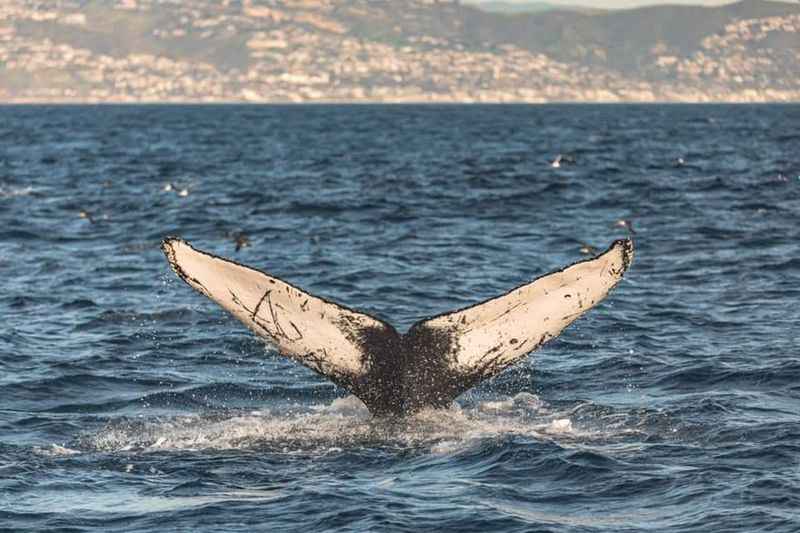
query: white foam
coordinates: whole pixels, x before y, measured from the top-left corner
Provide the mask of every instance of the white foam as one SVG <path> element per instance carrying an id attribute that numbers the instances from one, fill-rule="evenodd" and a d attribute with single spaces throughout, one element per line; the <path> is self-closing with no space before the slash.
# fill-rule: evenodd
<path id="1" fill-rule="evenodd" d="M 32 194 L 36 191 L 33 186 L 18 187 L 4 186 L 0 185 L 0 198 L 9 198 L 21 196 L 28 196 Z"/>
<path id="2" fill-rule="evenodd" d="M 73 449 L 57 444 L 51 444 L 50 446 L 45 448 L 37 447 L 34 448 L 34 452 L 40 455 L 47 456 L 55 457 L 75 455 L 81 453 L 80 450 Z"/>
<path id="3" fill-rule="evenodd" d="M 573 433 L 573 427 L 571 419 L 557 419 L 550 422 L 546 429 L 546 432 L 554 434 L 569 433 Z"/>
<path id="4" fill-rule="evenodd" d="M 338 399 L 329 404 L 289 412 L 257 411 L 234 413 L 218 413 L 116 421 L 99 432 L 83 437 L 81 449 L 91 451 L 122 452 L 146 452 L 168 450 L 239 449 L 265 449 L 272 452 L 328 454 L 359 447 L 390 447 L 394 449 L 423 449 L 435 454 L 452 454 L 459 453 L 484 440 L 516 435 L 561 443 L 570 447 L 581 439 L 607 438 L 628 433 L 626 428 L 590 427 L 585 424 L 586 415 L 581 413 L 581 424 L 576 423 L 575 416 L 580 413 L 582 404 L 560 412 L 551 409 L 535 395 L 523 393 L 508 399 L 485 401 L 467 408 L 454 404 L 450 409 L 429 409 L 402 420 L 390 421 L 372 418 L 364 405 L 355 397 Z"/>

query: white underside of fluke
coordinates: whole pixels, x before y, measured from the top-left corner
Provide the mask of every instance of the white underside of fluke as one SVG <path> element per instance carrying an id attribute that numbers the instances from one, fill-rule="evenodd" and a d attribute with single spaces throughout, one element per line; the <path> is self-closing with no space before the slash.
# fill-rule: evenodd
<path id="1" fill-rule="evenodd" d="M 396 366 L 427 364 L 437 367 L 438 374 L 430 373 L 431 379 L 460 379 L 469 386 L 496 374 L 558 335 L 572 322 L 604 299 L 612 288 L 618 284 L 633 258 L 633 246 L 630 240 L 618 240 L 603 254 L 538 278 L 503 295 L 461 310 L 420 321 L 405 336 L 401 336 L 388 324 L 370 316 L 315 296 L 264 272 L 197 250 L 181 239 L 168 238 L 162 247 L 173 269 L 187 283 L 223 307 L 259 335 L 272 341 L 283 355 L 293 358 L 349 389 L 364 378 L 377 379 L 379 388 L 397 385 L 385 380 L 402 379 L 404 369 Z M 435 355 L 424 363 L 414 358 L 417 351 Z M 414 394 L 414 385 L 404 384 L 404 394 Z M 419 338 L 430 339 L 427 345 L 412 345 Z M 405 354 L 410 344 L 416 353 Z M 417 378 L 424 374 L 415 369 Z"/>
<path id="2" fill-rule="evenodd" d="M 366 372 L 362 357 L 363 353 L 356 340 L 347 336 L 348 327 L 386 327 L 383 323 L 367 315 L 354 312 L 336 304 L 316 297 L 265 273 L 194 249 L 187 243 L 178 239 L 167 239 L 162 245 L 171 265 L 178 275 L 191 286 L 217 303 L 259 335 L 272 341 L 282 354 L 297 359 L 322 374 L 358 376 Z"/>
<path id="3" fill-rule="evenodd" d="M 462 310 L 436 317 L 421 323 L 425 327 L 447 330 L 456 340 L 455 359 L 460 371 L 471 372 L 484 364 L 490 369 L 507 367 L 559 334 L 584 313 L 602 301 L 621 279 L 632 259 L 633 249 L 630 241 L 616 241 L 610 249 L 596 258 L 574 264 L 564 269 L 539 278 L 504 295 Z"/>

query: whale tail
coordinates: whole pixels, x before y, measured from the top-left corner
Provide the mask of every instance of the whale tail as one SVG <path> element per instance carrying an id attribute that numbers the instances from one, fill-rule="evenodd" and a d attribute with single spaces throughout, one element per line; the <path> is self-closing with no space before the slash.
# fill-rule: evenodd
<path id="1" fill-rule="evenodd" d="M 429 406 L 446 406 L 464 391 L 509 367 L 556 336 L 586 311 L 598 304 L 621 279 L 633 259 L 633 246 L 630 240 L 617 240 L 604 253 L 540 277 L 499 296 L 466 308 L 417 322 L 402 336 L 390 325 L 376 318 L 314 295 L 267 273 L 196 249 L 181 239 L 165 238 L 162 248 L 173 270 L 188 284 L 223 307 L 257 334 L 271 341 L 282 355 L 294 359 L 359 397 L 374 414 L 404 415 Z"/>

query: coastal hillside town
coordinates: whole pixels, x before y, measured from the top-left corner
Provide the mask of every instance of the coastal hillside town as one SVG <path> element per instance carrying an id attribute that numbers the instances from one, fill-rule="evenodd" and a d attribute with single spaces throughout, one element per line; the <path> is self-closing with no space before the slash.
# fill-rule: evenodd
<path id="1" fill-rule="evenodd" d="M 800 3 L 748 0 L 720 7 L 664 6 L 621 11 L 564 12 L 560 11 L 511 15 L 484 11 L 455 0 L 192 0 L 3 0 L 0 4 L 0 103 L 50 102 L 574 102 L 752 102 L 800 100 Z"/>

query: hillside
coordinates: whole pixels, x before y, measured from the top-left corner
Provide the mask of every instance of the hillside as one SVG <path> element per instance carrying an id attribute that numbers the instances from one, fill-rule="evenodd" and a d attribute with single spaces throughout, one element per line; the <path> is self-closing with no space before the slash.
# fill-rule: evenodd
<path id="1" fill-rule="evenodd" d="M 514 15 L 491 13 L 450 0 L 393 0 L 387 3 L 364 0 L 195 0 L 187 4 L 168 0 L 4 0 L 0 6 L 0 100 L 8 102 L 35 101 L 266 101 L 773 101 L 800 100 L 800 4 L 750 0 L 715 8 L 669 6 L 591 13 L 557 10 Z"/>
<path id="2" fill-rule="evenodd" d="M 579 5 L 566 5 L 535 1 L 517 2 L 511 2 L 500 0 L 486 0 L 482 1 L 476 0 L 462 0 L 463 4 L 472 6 L 480 10 L 493 13 L 499 13 L 512 15 L 526 13 L 540 13 L 557 10 L 566 11 L 573 11 L 587 13 L 598 13 L 605 10 Z"/>

